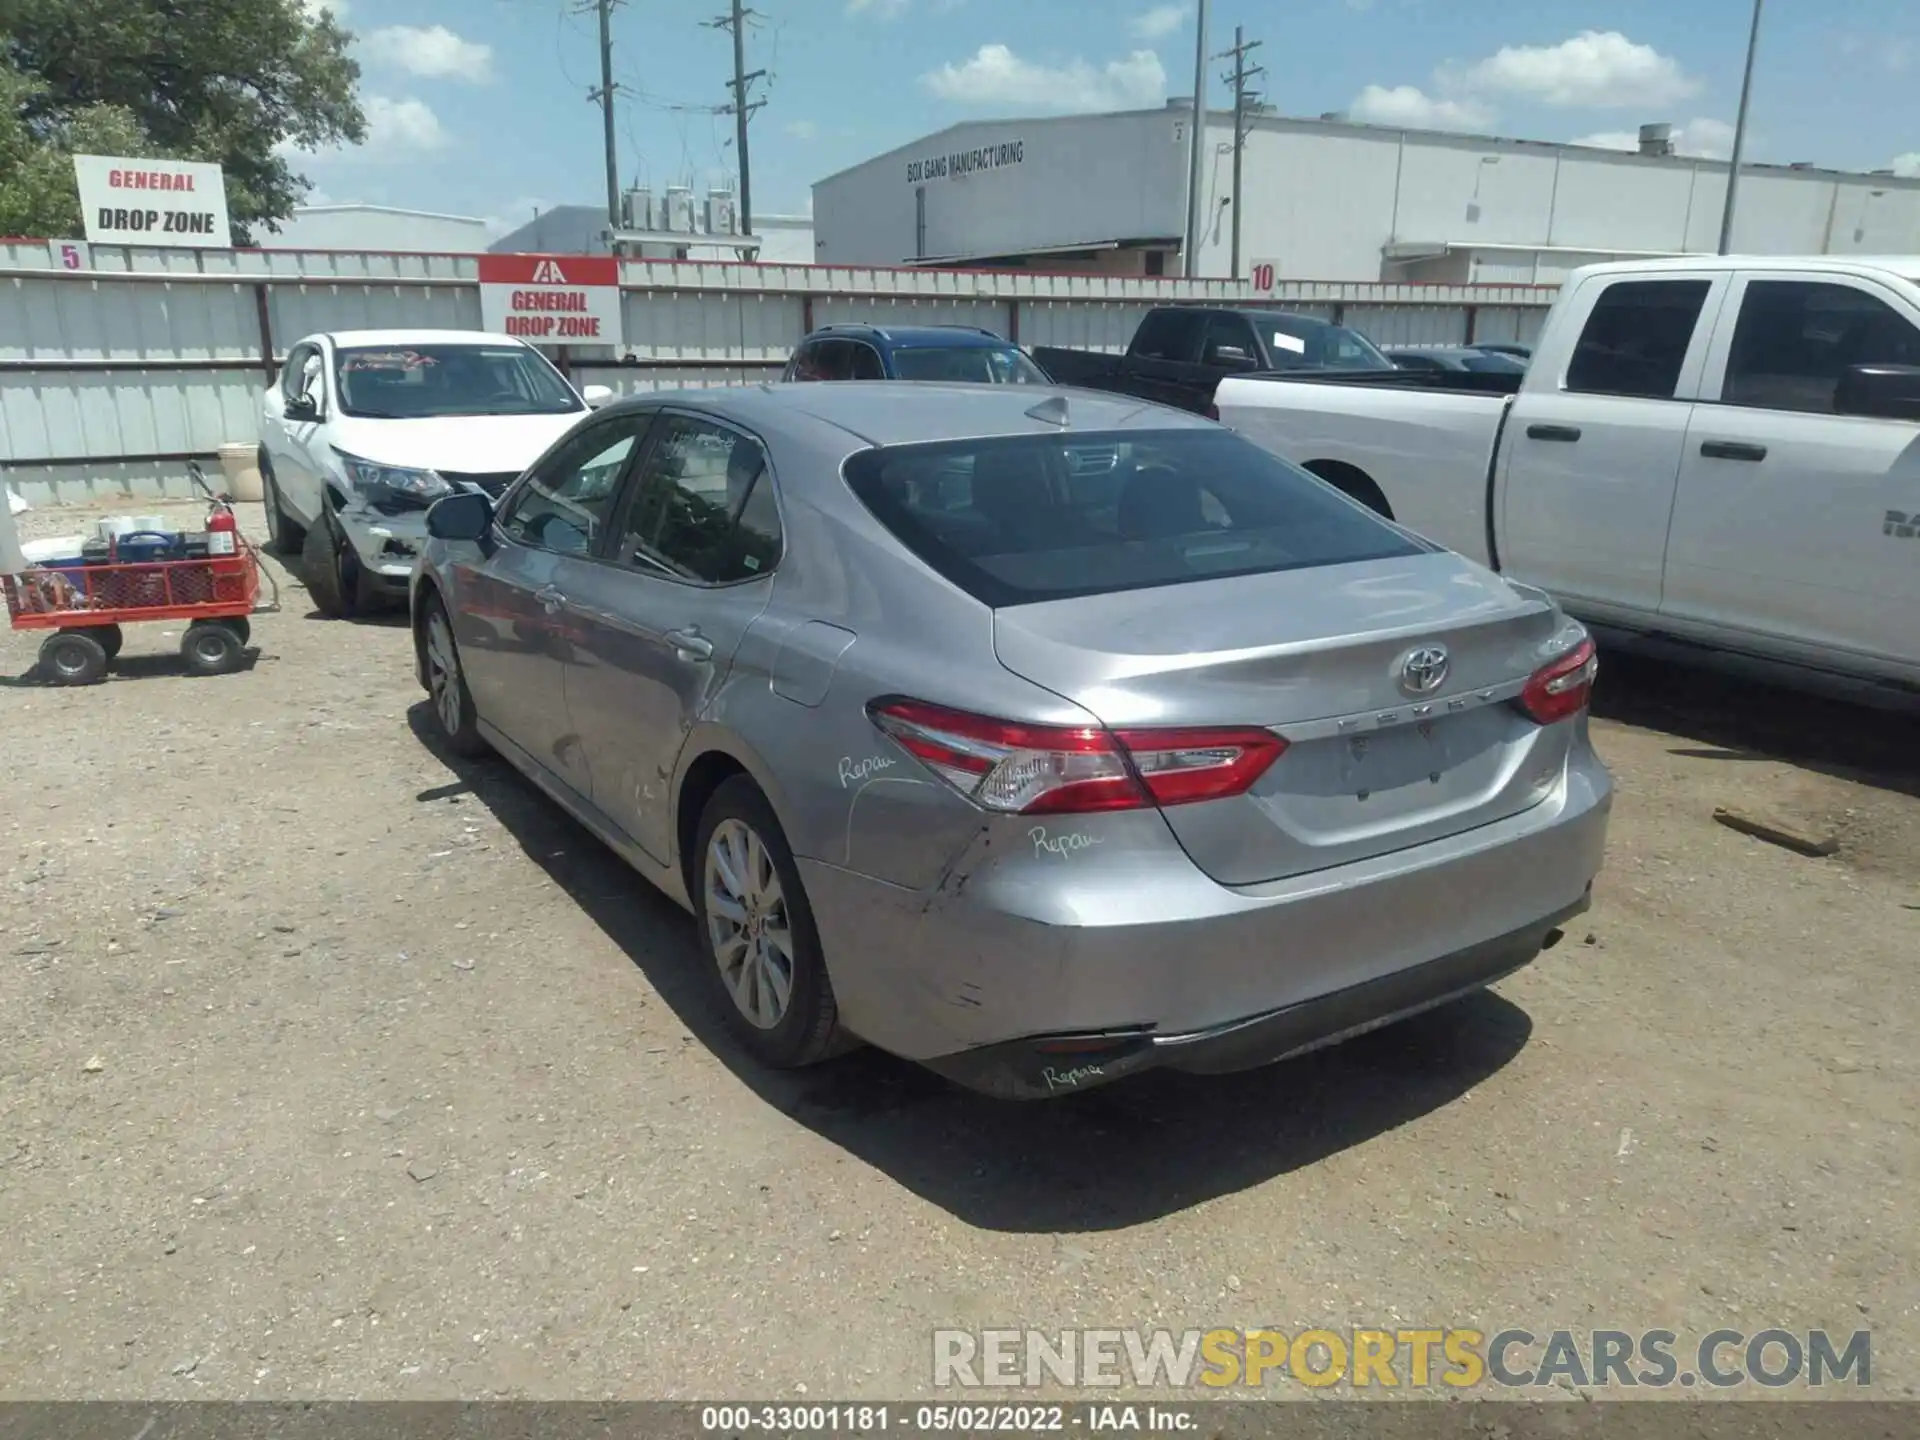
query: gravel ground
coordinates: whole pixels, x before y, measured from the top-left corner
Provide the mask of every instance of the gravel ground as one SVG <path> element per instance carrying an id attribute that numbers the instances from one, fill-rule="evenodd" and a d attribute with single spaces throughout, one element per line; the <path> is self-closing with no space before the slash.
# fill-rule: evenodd
<path id="1" fill-rule="evenodd" d="M 928 1390 L 933 1327 L 1424 1325 L 1872 1330 L 1875 1391 L 1911 1395 L 1920 1380 L 1914 967 L 1920 952 L 1920 723 L 1641 660 L 1608 664 L 1595 731 L 1620 784 L 1608 870 L 1566 943 L 1492 993 L 1294 1063 L 1223 1080 L 1153 1076 L 1061 1104 L 1003 1107 L 869 1051 L 797 1076 L 755 1072 L 709 1018 L 689 923 L 504 765 L 453 763 L 432 744 L 402 624 L 324 622 L 277 563 L 286 609 L 256 620 L 252 668 L 214 680 L 182 676 L 164 627 L 132 627 L 116 679 L 81 692 L 30 684 L 31 636 L 0 636 L 0 733 L 5 739 L 0 965 L 0 1398 L 903 1397 Z M 1715 825 L 1719 804 L 1759 807 L 1838 831 L 1840 854 L 1811 860 Z M 22 516 L 28 536 L 83 527 L 71 509 Z"/>

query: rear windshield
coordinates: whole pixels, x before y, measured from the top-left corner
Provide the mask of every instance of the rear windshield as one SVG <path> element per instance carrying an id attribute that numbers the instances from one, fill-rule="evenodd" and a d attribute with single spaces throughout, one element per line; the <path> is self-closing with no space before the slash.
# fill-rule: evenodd
<path id="1" fill-rule="evenodd" d="M 999 607 L 1211 579 L 1420 554 L 1425 548 L 1305 472 L 1226 430 L 1190 430 L 1018 436 L 882 448 L 861 452 L 845 462 L 848 484 L 879 521 L 916 555 L 981 602 Z"/>
<path id="2" fill-rule="evenodd" d="M 1463 363 L 1468 370 L 1477 372 L 1509 374 L 1525 374 L 1527 367 L 1524 361 L 1503 352 L 1481 352 L 1463 356 Z"/>
<path id="3" fill-rule="evenodd" d="M 1007 384 L 1012 383 L 1048 385 L 1048 377 L 1016 347 L 994 348 L 981 346 L 961 347 L 916 347 L 894 349 L 894 364 L 897 377 L 904 380 Z"/>

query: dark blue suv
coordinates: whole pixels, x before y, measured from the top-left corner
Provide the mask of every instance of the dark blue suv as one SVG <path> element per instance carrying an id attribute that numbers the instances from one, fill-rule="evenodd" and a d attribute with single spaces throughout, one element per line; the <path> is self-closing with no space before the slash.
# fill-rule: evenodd
<path id="1" fill-rule="evenodd" d="M 878 326 L 862 324 L 834 324 L 814 330 L 793 352 L 783 377 L 787 381 L 826 381 L 895 380 L 973 383 L 1048 385 L 1051 379 L 1019 346 L 988 330 L 959 326 Z"/>

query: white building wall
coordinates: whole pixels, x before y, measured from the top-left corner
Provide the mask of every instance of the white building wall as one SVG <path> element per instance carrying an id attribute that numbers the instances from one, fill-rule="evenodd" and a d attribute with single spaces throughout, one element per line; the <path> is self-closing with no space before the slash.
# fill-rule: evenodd
<path id="1" fill-rule="evenodd" d="M 811 216 L 771 215 L 755 215 L 754 220 L 755 233 L 762 243 L 757 258 L 762 264 L 811 264 L 816 262 L 815 235 Z"/>
<path id="2" fill-rule="evenodd" d="M 260 241 L 266 248 L 464 254 L 487 250 L 491 238 L 484 219 L 365 205 L 298 207 L 277 232 L 264 234 Z"/>
<path id="3" fill-rule="evenodd" d="M 832 264 L 901 265 L 920 257 L 916 247 L 916 190 L 925 190 L 926 257 L 989 256 L 1120 239 L 1179 236 L 1182 226 L 1185 162 L 1185 115 L 1162 110 L 957 125 L 814 184 L 814 210 L 818 260 Z M 1018 160 L 955 174 L 954 156 L 1017 146 Z"/>

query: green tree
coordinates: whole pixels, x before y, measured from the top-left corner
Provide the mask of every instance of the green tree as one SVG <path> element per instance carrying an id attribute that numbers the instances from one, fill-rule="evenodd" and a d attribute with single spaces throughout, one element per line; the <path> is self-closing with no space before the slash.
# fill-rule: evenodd
<path id="1" fill-rule="evenodd" d="M 288 164 L 287 152 L 362 141 L 366 123 L 356 97 L 359 67 L 347 52 L 349 37 L 324 8 L 299 0 L 0 0 L 0 234 L 77 234 L 80 216 L 70 155 L 76 152 L 159 156 L 218 162 L 224 169 L 234 244 L 249 244 L 257 227 L 278 228 L 310 187 Z"/>

